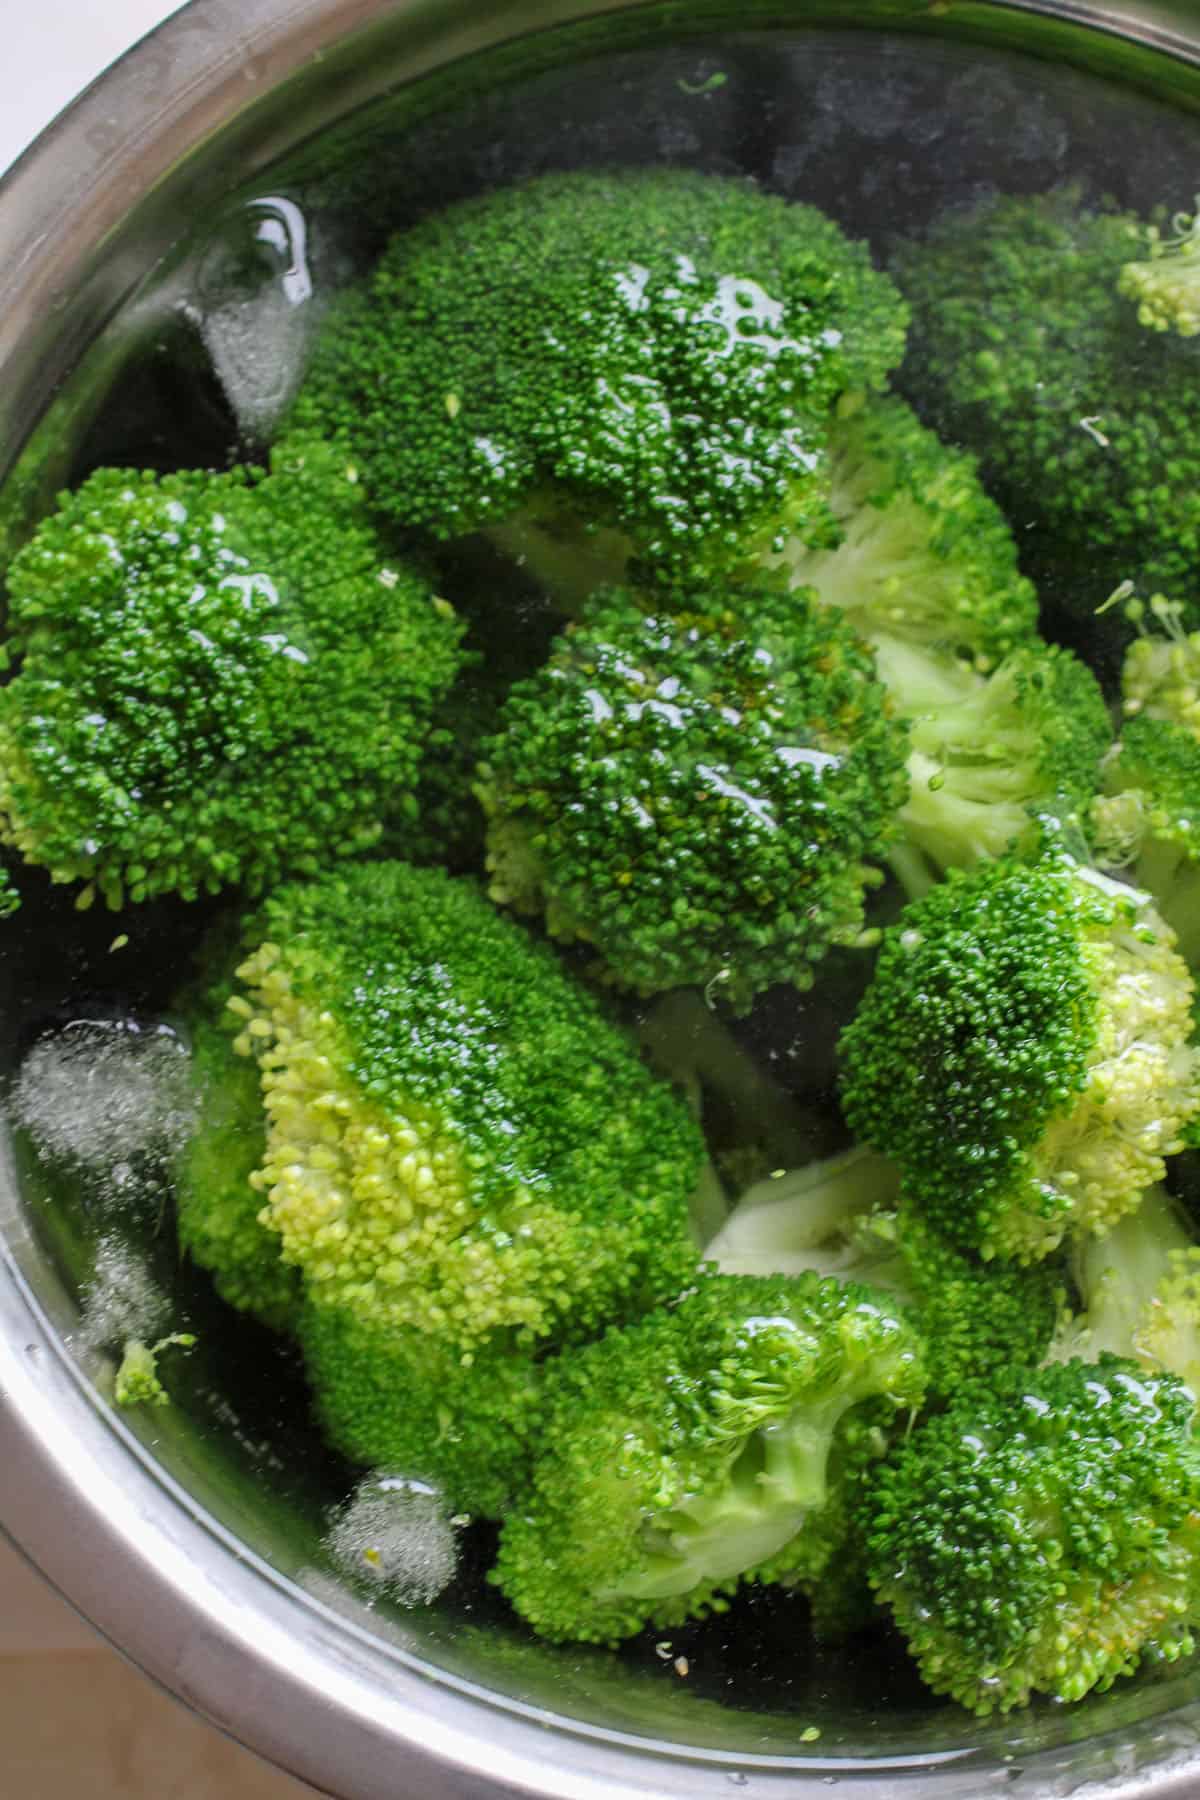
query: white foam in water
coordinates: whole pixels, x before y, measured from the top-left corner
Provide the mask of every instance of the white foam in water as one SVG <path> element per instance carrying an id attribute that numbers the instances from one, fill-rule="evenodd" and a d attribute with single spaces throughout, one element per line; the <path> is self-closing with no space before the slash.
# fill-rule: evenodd
<path id="1" fill-rule="evenodd" d="M 458 1561 L 457 1524 L 449 1515 L 439 1490 L 421 1481 L 377 1471 L 364 1479 L 333 1522 L 325 1546 L 340 1571 L 356 1583 L 370 1585 L 400 1604 L 408 1607 L 430 1604 L 455 1576 Z"/>
<path id="2" fill-rule="evenodd" d="M 306 220 L 294 202 L 277 195 L 251 200 L 231 221 L 226 235 L 209 246 L 197 271 L 194 293 L 183 308 L 198 327 L 241 433 L 252 438 L 266 438 L 297 391 L 315 319 Z"/>
<path id="3" fill-rule="evenodd" d="M 42 1160 L 71 1164 L 102 1177 L 106 1196 L 116 1205 L 141 1199 L 147 1186 L 144 1158 L 167 1156 L 181 1147 L 191 1129 L 194 1113 L 187 1051 L 178 1036 L 163 1024 L 143 1029 L 130 1020 L 80 1020 L 37 1042 L 26 1056 L 10 1091 L 10 1108 L 16 1123 L 26 1130 Z"/>
<path id="4" fill-rule="evenodd" d="M 139 1256 L 117 1238 L 101 1239 L 96 1251 L 92 1276 L 83 1294 L 79 1327 L 75 1335 L 75 1343 L 85 1349 L 99 1349 L 120 1345 L 130 1339 L 152 1340 L 164 1329 L 169 1311 L 169 1299 L 149 1274 Z"/>

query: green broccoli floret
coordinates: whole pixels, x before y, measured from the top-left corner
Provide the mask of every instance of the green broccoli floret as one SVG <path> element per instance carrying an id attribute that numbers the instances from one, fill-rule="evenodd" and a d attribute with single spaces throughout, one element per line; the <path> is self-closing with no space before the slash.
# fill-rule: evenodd
<path id="1" fill-rule="evenodd" d="M 916 897 L 948 870 L 1013 851 L 1028 853 L 1044 841 L 1048 821 L 1056 832 L 1069 825 L 1081 827 L 1101 778 L 1101 760 L 1112 741 L 1111 719 L 1101 689 L 1090 669 L 1068 650 L 1036 640 L 1017 649 L 986 675 L 954 656 L 933 654 L 881 635 L 875 644 L 878 673 L 910 728 L 909 795 L 898 816 L 903 836 L 891 853 L 891 865 L 911 897 Z"/>
<path id="2" fill-rule="evenodd" d="M 885 1158 L 859 1147 L 839 1156 L 771 1177 L 745 1192 L 703 1254 L 723 1273 L 759 1275 L 813 1273 L 864 1283 L 891 1295 L 918 1328 L 923 1342 L 931 1394 L 956 1395 L 970 1382 L 992 1383 L 999 1368 L 1040 1362 L 1062 1313 L 1065 1295 L 1060 1269 L 1049 1260 L 1030 1268 L 982 1263 L 956 1246 L 900 1197 L 900 1170 Z"/>
<path id="3" fill-rule="evenodd" d="M 621 579 L 630 553 L 664 573 L 703 577 L 764 547 L 792 523 L 825 521 L 823 447 L 831 408 L 844 392 L 880 387 L 902 353 L 906 315 L 893 286 L 829 218 L 738 180 L 663 168 L 557 173 L 457 204 L 394 239 L 367 286 L 333 311 L 294 415 L 352 445 L 373 501 L 392 519 L 446 538 L 483 527 L 509 527 L 511 544 L 577 599 L 602 580 Z"/>
<path id="4" fill-rule="evenodd" d="M 795 1279 L 709 1276 L 672 1306 L 556 1360 L 545 1369 L 540 1447 L 529 1490 L 504 1523 L 493 1580 L 540 1635 L 558 1641 L 618 1642 L 651 1622 L 666 1627 L 722 1606 L 724 1595 L 764 1564 L 796 1584 L 815 1582 L 838 1551 L 840 1465 L 882 1453 L 895 1418 L 920 1404 L 924 1378 L 917 1339 L 883 1297 L 865 1288 L 803 1276 Z"/>
<path id="5" fill-rule="evenodd" d="M 1103 1351 L 1133 1360 L 1154 1371 L 1175 1374 L 1200 1396 L 1200 1248 L 1178 1205 L 1162 1187 L 1147 1189 L 1137 1209 L 1120 1220 L 1106 1234 L 1078 1239 L 1072 1246 L 1071 1265 L 1080 1307 L 1062 1319 L 1048 1353 L 1048 1360 L 1063 1361 L 1076 1357 L 1093 1362 Z"/>
<path id="6" fill-rule="evenodd" d="M 1186 339 L 1200 333 L 1200 199 L 1195 213 L 1178 212 L 1173 216 L 1165 232 L 1153 223 L 1145 228 L 1144 241 L 1145 256 L 1125 263 L 1119 272 L 1118 292 L 1137 303 L 1139 323 L 1148 330 L 1173 332 Z"/>
<path id="7" fill-rule="evenodd" d="M 903 245 L 892 271 L 913 306 L 912 340 L 902 379 L 907 394 L 938 432 L 978 454 L 986 483 L 1026 541 L 1027 527 L 1037 526 L 1046 553 L 1067 575 L 1065 600 L 1086 616 L 1125 578 L 1134 577 L 1144 595 L 1163 588 L 1195 606 L 1200 555 L 1200 482 L 1193 473 L 1200 432 L 1200 386 L 1195 382 L 1194 347 L 1172 334 L 1144 334 L 1132 350 L 1133 308 L 1118 292 L 1118 276 L 1143 239 L 1142 223 L 1130 214 L 1088 209 L 1075 189 L 1063 188 L 1040 196 L 991 198 L 970 209 L 951 211 L 936 222 L 924 241 Z"/>
<path id="8" fill-rule="evenodd" d="M 926 1682 L 982 1716 L 1024 1705 L 1035 1692 L 1068 1702 L 1109 1687 L 1147 1656 L 1170 1661 L 1192 1649 L 1190 1625 L 1200 1601 L 1200 1445 L 1194 1432 L 1195 1397 L 1179 1380 L 1104 1356 L 1096 1364 L 1074 1361 L 1017 1379 L 1003 1398 L 974 1392 L 925 1422 L 877 1469 L 865 1521 L 870 1573 L 880 1599 L 891 1609 Z"/>
<path id="9" fill-rule="evenodd" d="M 1104 792 L 1092 804 L 1092 828 L 1099 862 L 1125 873 L 1153 896 L 1159 911 L 1176 934 L 1182 954 L 1194 965 L 1200 956 L 1200 740 L 1181 727 L 1157 717 L 1138 715 L 1129 719 L 1103 768 Z"/>
<path id="10" fill-rule="evenodd" d="M 160 1354 L 169 1347 L 192 1348 L 197 1340 L 191 1333 L 174 1333 L 149 1345 L 138 1339 L 131 1339 L 125 1344 L 122 1359 L 115 1376 L 114 1399 L 123 1409 L 141 1405 L 164 1406 L 170 1403 L 170 1396 L 158 1375 L 157 1360 Z"/>
<path id="11" fill-rule="evenodd" d="M 180 1249 L 211 1274 L 222 1300 L 280 1332 L 294 1331 L 303 1293 L 298 1271 L 282 1260 L 280 1238 L 259 1220 L 263 1198 L 251 1181 L 266 1153 L 266 1124 L 259 1070 L 254 1061 L 235 1053 L 231 1031 L 210 1013 L 190 1008 L 191 1067 L 197 1107 L 194 1125 L 175 1159 L 174 1176 L 177 1233 Z M 232 989 L 226 981 L 219 990 L 222 1003 Z"/>
<path id="12" fill-rule="evenodd" d="M 678 1290 L 696 1266 L 688 1230 L 688 1200 L 703 1161 L 703 1141 L 685 1102 L 641 1062 L 636 1050 L 547 950 L 493 910 L 473 884 L 397 863 L 374 863 L 275 891 L 252 923 L 230 1010 L 243 1023 L 235 1048 L 259 1064 L 267 1125 L 264 1161 L 250 1179 L 262 1197 L 261 1221 L 280 1238 L 283 1259 L 300 1270 L 313 1305 L 345 1307 L 364 1319 L 428 1332 L 468 1352 L 501 1331 L 528 1341 L 586 1335 Z"/>
<path id="13" fill-rule="evenodd" d="M 438 1333 L 376 1322 L 340 1305 L 308 1304 L 300 1313 L 297 1329 L 319 1421 L 329 1442 L 346 1457 L 365 1466 L 392 1469 L 436 1484 L 454 1510 L 499 1519 L 522 1496 L 540 1426 L 540 1363 L 533 1348 L 511 1333 L 495 1333 L 480 1347 L 468 1352 Z"/>
<path id="14" fill-rule="evenodd" d="M 1121 679 L 1124 711 L 1127 717 L 1146 716 L 1179 726 L 1200 741 L 1200 632 L 1186 632 L 1181 606 L 1162 595 L 1154 595 L 1145 606 L 1135 602 L 1125 608 L 1137 626 L 1137 634 L 1126 651 Z"/>
<path id="15" fill-rule="evenodd" d="M 10 643 L 17 673 L 0 691 L 0 837 L 59 880 L 86 881 L 82 904 L 97 890 L 112 907 L 171 891 L 188 898 L 235 884 L 257 891 L 287 872 L 313 872 L 378 840 L 386 815 L 411 811 L 427 721 L 458 667 L 459 622 L 421 576 L 387 561 L 343 451 L 296 439 L 277 450 L 269 473 L 241 468 L 222 474 L 188 471 L 162 476 L 105 468 L 60 503 L 8 569 Z"/>
<path id="16" fill-rule="evenodd" d="M 735 606 L 697 596 L 680 612 L 646 611 L 632 592 L 602 590 L 561 638 L 542 672 L 514 688 L 502 713 L 504 730 L 486 744 L 479 793 L 490 819 L 488 842 L 492 896 L 528 912 L 544 911 L 552 934 L 594 944 L 609 979 L 645 994 L 686 984 L 713 985 L 738 1010 L 772 981 L 809 985 L 814 964 L 832 943 L 856 942 L 863 928 L 863 887 L 880 879 L 870 860 L 884 856 L 896 809 L 905 798 L 905 732 L 895 721 L 865 645 L 843 621 L 802 594 L 767 589 L 737 593 Z"/>
<path id="17" fill-rule="evenodd" d="M 906 1198 L 954 1241 L 983 1255 L 1030 1261 L 1046 1256 L 1071 1232 L 1108 1229 L 1164 1171 L 1163 1158 L 1180 1147 L 1180 1134 L 1200 1105 L 1197 1052 L 1189 1046 L 1193 989 L 1187 968 L 1147 896 L 1059 856 L 1029 867 L 1002 860 L 957 874 L 908 907 L 885 937 L 873 983 L 841 1041 L 844 1110 L 854 1133 L 901 1164 Z"/>
<path id="18" fill-rule="evenodd" d="M 835 546 L 807 544 L 797 535 L 764 559 L 769 566 L 786 568 L 794 584 L 813 589 L 824 603 L 838 606 L 869 642 L 882 635 L 938 657 L 961 656 L 983 671 L 1032 639 L 1037 626 L 1037 597 L 1032 585 L 1018 570 L 1015 542 L 1004 516 L 982 488 L 973 457 L 940 442 L 899 398 L 888 397 L 842 409 L 829 434 L 830 508 L 842 538 Z"/>

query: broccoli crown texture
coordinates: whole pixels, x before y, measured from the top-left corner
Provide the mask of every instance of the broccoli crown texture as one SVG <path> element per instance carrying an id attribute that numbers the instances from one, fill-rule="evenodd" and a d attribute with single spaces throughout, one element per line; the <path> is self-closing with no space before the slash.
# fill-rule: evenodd
<path id="1" fill-rule="evenodd" d="M 883 1297 L 865 1288 L 807 1276 L 773 1279 L 712 1275 L 670 1307 L 546 1364 L 540 1449 L 523 1503 L 505 1520 L 493 1579 L 540 1636 L 614 1643 L 652 1621 L 665 1627 L 718 1606 L 743 1575 L 769 1564 L 776 1578 L 815 1579 L 837 1551 L 838 1538 L 822 1519 L 827 1508 L 840 1520 L 837 1489 L 840 1458 L 882 1453 L 893 1417 L 921 1403 L 924 1376 L 916 1337 Z"/>
<path id="2" fill-rule="evenodd" d="M 1099 862 L 1125 871 L 1153 896 L 1157 907 L 1176 934 L 1181 951 L 1193 966 L 1200 949 L 1200 740 L 1189 731 L 1158 716 L 1141 713 L 1126 720 L 1121 738 L 1103 764 L 1104 792 L 1093 801 L 1091 823 Z"/>
<path id="3" fill-rule="evenodd" d="M 1195 380 L 1194 348 L 1174 335 L 1131 332 L 1133 308 L 1117 291 L 1119 273 L 1141 240 L 1141 226 L 1131 215 L 1088 210 L 1072 188 L 1039 196 L 990 199 L 973 209 L 944 214 L 924 241 L 903 246 L 892 271 L 913 306 L 912 344 L 902 379 L 907 392 L 936 429 L 979 454 L 985 479 L 1014 522 L 1037 523 L 1074 565 L 1076 605 L 1087 615 L 1125 578 L 1135 577 L 1146 594 L 1160 587 L 1196 602 L 1200 547 L 1200 483 L 1193 475 L 1200 432 L 1200 388 Z"/>
<path id="4" fill-rule="evenodd" d="M 105 468 L 60 503 L 8 570 L 10 644 L 17 674 L 0 690 L 0 836 L 60 880 L 85 880 L 113 906 L 170 891 L 188 898 L 235 883 L 256 890 L 287 872 L 313 872 L 376 841 L 386 812 L 411 810 L 424 728 L 457 666 L 459 625 L 421 576 L 385 561 L 342 451 L 296 438 L 276 451 L 270 473 L 240 468 L 223 474 L 189 471 L 163 476 Z"/>
<path id="5" fill-rule="evenodd" d="M 1030 1268 L 985 1263 L 957 1246 L 910 1205 L 899 1205 L 900 1170 L 885 1158 L 857 1147 L 845 1154 L 758 1182 L 744 1194 L 703 1254 L 723 1273 L 796 1274 L 807 1271 L 862 1283 L 891 1294 L 917 1328 L 922 1340 L 931 1394 L 956 1395 L 970 1383 L 990 1384 L 1001 1366 L 1036 1366 L 1047 1349 L 1064 1304 L 1065 1290 L 1061 1268 L 1050 1258 Z"/>
<path id="6" fill-rule="evenodd" d="M 504 521 L 547 484 L 570 491 L 592 525 L 620 527 L 641 557 L 668 570 L 740 558 L 750 538 L 775 535 L 784 516 L 822 508 L 821 452 L 830 408 L 843 391 L 879 386 L 902 354 L 906 314 L 892 285 L 827 217 L 738 181 L 673 169 L 557 173 L 460 203 L 393 239 L 367 287 L 333 317 L 296 410 L 298 419 L 341 434 L 354 448 L 373 499 L 392 518 L 446 537 Z"/>
<path id="7" fill-rule="evenodd" d="M 1163 1175 L 1163 1157 L 1180 1147 L 1180 1132 L 1197 1111 L 1197 1057 L 1190 1047 L 1192 983 L 1170 932 L 1142 894 L 1057 857 L 1028 867 L 1002 860 L 956 875 L 908 907 L 885 937 L 874 981 L 841 1041 L 844 1110 L 854 1131 L 902 1165 L 905 1196 L 956 1242 L 983 1253 L 1031 1261 L 1050 1253 L 1069 1231 L 1104 1229 L 1136 1204 L 1139 1192 Z"/>
<path id="8" fill-rule="evenodd" d="M 1200 741 L 1200 632 L 1186 632 L 1178 604 L 1156 594 L 1145 609 L 1137 609 L 1139 630 L 1126 652 L 1121 680 L 1124 710 L 1128 717 L 1146 716 L 1179 726 Z M 1155 630 L 1146 618 L 1146 612 L 1163 629 Z"/>
<path id="9" fill-rule="evenodd" d="M 1139 324 L 1153 331 L 1171 331 L 1185 338 L 1200 334 L 1200 214 L 1176 213 L 1165 231 L 1153 223 L 1145 228 L 1143 257 L 1133 259 L 1120 268 L 1118 291 L 1136 303 Z"/>
<path id="10" fill-rule="evenodd" d="M 979 668 L 987 668 L 1035 634 L 1038 602 L 1032 583 L 1019 573 L 1013 536 L 1000 509 L 983 489 L 972 457 L 939 441 L 900 398 L 886 397 L 845 409 L 831 428 L 829 443 L 830 508 L 842 538 L 834 547 L 809 544 L 796 533 L 765 559 L 769 566 L 784 566 L 795 584 L 812 588 L 824 603 L 839 606 L 864 636 L 873 641 L 881 634 L 931 651 L 965 656 Z"/>
<path id="11" fill-rule="evenodd" d="M 258 1065 L 235 1052 L 227 1024 L 210 1008 L 190 1018 L 191 1062 L 197 1105 L 194 1126 L 177 1155 L 174 1170 L 176 1232 L 181 1250 L 212 1275 L 217 1290 L 227 1303 L 281 1332 L 294 1330 L 301 1297 L 299 1272 L 282 1260 L 280 1238 L 258 1220 L 263 1198 L 251 1181 L 264 1160 L 265 1118 Z M 221 983 L 219 1004 L 229 995 L 231 984 Z"/>
<path id="12" fill-rule="evenodd" d="M 394 862 L 350 866 L 318 882 L 284 887 L 271 896 L 249 928 L 250 953 L 238 971 L 243 990 L 228 1003 L 243 1025 L 235 1047 L 259 1062 L 267 1123 L 264 1162 L 251 1178 L 262 1198 L 261 1221 L 280 1237 L 283 1259 L 301 1271 L 311 1301 L 430 1333 L 466 1352 L 499 1330 L 522 1338 L 584 1336 L 679 1290 L 695 1267 L 687 1207 L 704 1155 L 699 1131 L 684 1100 L 642 1063 L 635 1048 L 547 951 L 493 909 L 472 884 Z"/>
<path id="13" fill-rule="evenodd" d="M 1149 1653 L 1170 1660 L 1192 1648 L 1189 1623 L 1200 1595 L 1200 1451 L 1192 1434 L 1195 1398 L 1178 1380 L 1105 1355 L 1095 1364 L 1075 1360 L 1014 1381 L 1012 1392 L 1000 1398 L 973 1393 L 922 1424 L 875 1473 L 866 1526 L 870 1572 L 881 1601 L 890 1606 L 928 1685 L 982 1715 L 1025 1704 L 1036 1691 L 1066 1702 L 1108 1687 Z"/>
<path id="14" fill-rule="evenodd" d="M 504 729 L 486 744 L 479 792 L 491 820 L 488 839 L 492 897 L 532 912 L 544 907 L 553 934 L 594 943 L 612 979 L 644 993 L 713 980 L 736 1008 L 774 980 L 809 985 L 812 965 L 833 942 L 852 942 L 862 928 L 864 884 L 875 878 L 866 859 L 883 856 L 895 810 L 905 798 L 905 736 L 875 675 L 871 653 L 841 617 L 815 606 L 808 594 L 769 589 L 737 594 L 736 607 L 647 613 L 627 590 L 602 591 L 561 638 L 542 672 L 513 688 L 502 715 Z"/>
<path id="15" fill-rule="evenodd" d="M 475 1352 L 464 1353 L 438 1334 L 361 1317 L 345 1306 L 307 1304 L 299 1314 L 298 1333 L 317 1416 L 329 1442 L 347 1457 L 366 1466 L 393 1469 L 437 1484 L 454 1510 L 498 1519 L 521 1496 L 539 1423 L 540 1368 L 528 1346 L 517 1344 L 514 1334 L 497 1334 Z"/>

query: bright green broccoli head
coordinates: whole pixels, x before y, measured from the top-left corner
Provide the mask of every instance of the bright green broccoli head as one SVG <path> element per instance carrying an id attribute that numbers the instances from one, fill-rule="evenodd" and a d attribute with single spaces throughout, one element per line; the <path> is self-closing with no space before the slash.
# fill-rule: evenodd
<path id="1" fill-rule="evenodd" d="M 103 469 L 62 502 L 9 567 L 7 582 L 14 677 L 0 691 L 0 836 L 60 880 L 85 880 L 113 906 L 171 891 L 188 898 L 232 884 L 259 890 L 287 871 L 314 871 L 377 840 L 387 813 L 411 810 L 425 724 L 457 668 L 459 625 L 421 577 L 389 563 L 367 521 L 343 451 L 295 439 L 277 451 L 271 471 L 185 472 L 164 476 Z"/>
<path id="2" fill-rule="evenodd" d="M 900 1170 L 885 1158 L 857 1147 L 848 1153 L 761 1181 L 746 1192 L 704 1252 L 721 1272 L 766 1275 L 813 1273 L 863 1283 L 887 1293 L 903 1308 L 921 1336 L 931 1394 L 953 1396 L 972 1383 L 990 1384 L 1001 1366 L 1033 1366 L 1042 1359 L 1064 1306 L 1065 1286 L 1057 1261 L 1047 1260 L 1031 1268 L 985 1263 L 956 1245 L 910 1205 L 900 1203 Z"/>
<path id="3" fill-rule="evenodd" d="M 1026 867 L 1001 860 L 949 879 L 909 907 L 886 935 L 873 984 L 841 1040 L 844 1110 L 854 1131 L 902 1165 L 906 1196 L 953 1240 L 984 1255 L 1031 1261 L 1049 1254 L 1068 1232 L 1106 1229 L 1158 1178 L 1199 1102 L 1196 1052 L 1190 1048 L 1192 983 L 1171 934 L 1142 894 L 1061 858 Z"/>
<path id="4" fill-rule="evenodd" d="M 774 981 L 809 985 L 812 966 L 832 943 L 853 942 L 862 930 L 864 885 L 875 878 L 869 861 L 883 856 L 896 809 L 905 797 L 905 733 L 893 718 L 868 650 L 841 618 L 814 605 L 809 595 L 765 589 L 737 594 L 735 611 L 697 596 L 681 613 L 645 612 L 632 594 L 617 589 L 597 594 L 538 675 L 515 686 L 503 711 L 503 731 L 486 745 L 479 792 L 491 820 L 488 839 L 493 897 L 532 912 L 544 908 L 552 933 L 594 944 L 611 979 L 643 993 L 713 981 L 736 1008 Z"/>
<path id="5" fill-rule="evenodd" d="M 1194 347 L 1173 335 L 1138 335 L 1130 304 L 1116 290 L 1120 273 L 1142 240 L 1142 224 L 1130 215 L 1086 209 L 1075 189 L 1059 189 L 1041 196 L 992 198 L 969 210 L 948 212 L 922 241 L 904 246 L 892 270 L 913 308 L 912 342 L 902 379 L 907 394 L 939 432 L 979 454 L 984 478 L 1014 523 L 1037 526 L 1059 563 L 1069 569 L 1070 604 L 1089 616 L 1121 580 L 1134 576 L 1145 595 L 1160 587 L 1195 600 L 1200 553 L 1200 482 L 1192 472 L 1200 433 L 1200 391 L 1194 379 Z"/>
<path id="6" fill-rule="evenodd" d="M 916 858 L 916 879 L 909 875 L 909 891 L 922 892 L 930 877 L 1011 851 L 1030 853 L 1043 840 L 1047 822 L 1080 824 L 1099 783 L 1101 759 L 1112 741 L 1111 721 L 1102 692 L 1090 669 L 1068 650 L 1036 640 L 1012 652 L 987 675 L 953 656 L 930 654 L 898 640 L 880 637 L 876 643 L 878 673 L 910 726 L 910 795 L 899 815 L 904 843 L 897 870 L 906 875 L 905 855 Z"/>
<path id="7" fill-rule="evenodd" d="M 1149 1375 L 1135 1364 L 1104 1356 L 1097 1364 L 1075 1361 L 1014 1381 L 1012 1395 L 999 1399 L 973 1394 L 921 1425 L 877 1471 L 865 1526 L 872 1579 L 881 1600 L 890 1607 L 927 1684 L 982 1715 L 1024 1705 L 1035 1692 L 1070 1702 L 1133 1671 L 1145 1654 L 1170 1660 L 1192 1648 L 1189 1624 L 1200 1596 L 1200 1454 L 1193 1431 L 1193 1394 L 1173 1377 Z"/>
<path id="8" fill-rule="evenodd" d="M 362 1318 L 346 1307 L 309 1304 L 299 1315 L 299 1336 L 317 1415 L 331 1445 L 363 1466 L 394 1470 L 437 1484 L 454 1510 L 492 1518 L 502 1517 L 523 1489 L 539 1423 L 540 1368 L 529 1348 L 499 1334 L 472 1353 L 462 1351 L 440 1335 Z"/>
<path id="9" fill-rule="evenodd" d="M 901 400 L 888 396 L 848 410 L 832 425 L 829 442 L 830 508 L 842 537 L 834 547 L 808 545 L 798 534 L 764 560 L 787 569 L 794 583 L 814 589 L 823 603 L 839 606 L 858 630 L 873 643 L 880 635 L 941 655 L 963 656 L 984 670 L 1033 637 L 1037 622 L 1037 598 L 1031 583 L 1018 572 L 1014 537 L 1002 513 L 981 487 L 973 457 L 940 442 Z"/>
<path id="10" fill-rule="evenodd" d="M 549 1364 L 545 1370 L 540 1448 L 529 1491 L 505 1523 L 493 1579 L 539 1634 L 556 1641 L 617 1642 L 652 1622 L 666 1627 L 719 1606 L 741 1577 L 769 1563 L 775 1578 L 814 1581 L 838 1550 L 824 1513 L 842 1520 L 837 1498 L 840 1463 L 882 1453 L 892 1421 L 922 1401 L 923 1375 L 917 1339 L 880 1294 L 812 1276 L 772 1279 L 715 1275 L 704 1278 L 678 1303 Z"/>
<path id="11" fill-rule="evenodd" d="M 679 1290 L 695 1268 L 687 1205 L 702 1162 L 704 1145 L 686 1103 L 643 1064 L 633 1046 L 548 952 L 494 910 L 472 884 L 397 863 L 374 863 L 276 891 L 249 928 L 249 948 L 230 1007 L 243 1025 L 235 1047 L 259 1063 L 267 1125 L 264 1160 L 252 1177 L 262 1200 L 261 1221 L 280 1238 L 282 1258 L 299 1269 L 312 1303 L 432 1334 L 467 1352 L 498 1332 L 533 1340 L 584 1336 Z"/>
<path id="12" fill-rule="evenodd" d="M 354 449 L 373 500 L 395 520 L 447 537 L 506 521 L 525 507 L 578 508 L 579 528 L 617 527 L 637 555 L 666 572 L 723 566 L 794 517 L 808 518 L 823 511 L 822 451 L 830 408 L 845 390 L 880 386 L 902 353 L 906 311 L 891 285 L 828 218 L 742 182 L 673 169 L 559 173 L 460 203 L 394 239 L 366 289 L 333 317 L 296 410 L 300 420 L 340 434 Z"/>

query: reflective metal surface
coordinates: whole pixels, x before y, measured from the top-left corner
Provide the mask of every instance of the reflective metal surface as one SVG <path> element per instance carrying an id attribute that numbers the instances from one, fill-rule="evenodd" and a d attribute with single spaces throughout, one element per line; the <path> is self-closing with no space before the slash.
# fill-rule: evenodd
<path id="1" fill-rule="evenodd" d="M 926 1793 L 944 1800 L 1107 1792 L 1127 1800 L 1186 1800 L 1200 1785 L 1200 1673 L 1120 1690 L 1036 1727 L 894 1720 L 814 1755 L 800 1755 L 804 1715 L 741 1709 L 637 1679 L 616 1660 L 531 1645 L 465 1613 L 422 1626 L 370 1613 L 304 1565 L 302 1509 L 271 1469 L 168 1416 L 137 1433 L 103 1402 L 69 1345 L 75 1315 L 63 1282 L 32 1232 L 11 1159 L 0 1165 L 0 1524 L 76 1606 L 147 1672 L 256 1750 L 342 1800 L 447 1800 L 523 1794 L 594 1800 L 824 1795 L 885 1800 Z M 661 34 L 697 35 L 735 11 L 739 25 L 862 25 L 976 45 L 1007 45 L 1200 108 L 1200 14 L 1190 6 L 915 5 L 893 0 L 803 5 L 716 0 L 648 9 L 620 0 L 508 0 L 482 7 L 477 0 L 195 0 L 80 99 L 0 186 L 0 472 L 8 467 L 79 358 L 192 218 L 351 108 L 466 55 L 579 18 L 653 19 Z M 870 1719 L 871 1694 L 857 1696 L 860 1719 Z"/>

